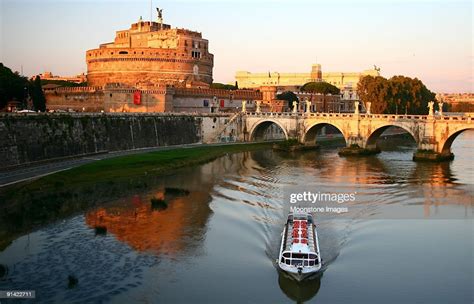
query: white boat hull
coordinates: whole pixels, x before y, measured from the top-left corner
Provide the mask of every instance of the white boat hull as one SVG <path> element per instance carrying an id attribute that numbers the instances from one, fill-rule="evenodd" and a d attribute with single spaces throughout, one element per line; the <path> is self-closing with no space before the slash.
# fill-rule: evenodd
<path id="1" fill-rule="evenodd" d="M 317 234 L 311 214 L 295 214 L 289 213 L 287 222 L 284 227 L 280 248 L 280 254 L 277 262 L 280 269 L 292 278 L 298 281 L 304 280 L 318 273 L 322 267 L 322 262 L 319 249 L 319 244 Z"/>

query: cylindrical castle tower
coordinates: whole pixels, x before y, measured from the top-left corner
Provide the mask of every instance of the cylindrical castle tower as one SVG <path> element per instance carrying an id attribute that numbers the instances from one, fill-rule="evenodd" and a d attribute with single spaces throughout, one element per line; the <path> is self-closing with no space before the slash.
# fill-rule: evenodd
<path id="1" fill-rule="evenodd" d="M 173 29 L 168 25 L 156 22 L 146 22 L 141 20 L 131 25 L 130 30 L 117 31 L 115 41 L 111 43 L 103 44 L 97 49 L 87 50 L 86 55 L 88 73 L 87 78 L 89 86 L 103 86 L 110 83 L 116 83 L 128 86 L 136 86 L 140 84 L 155 85 L 183 85 L 188 81 L 197 81 L 212 84 L 213 55 L 208 51 L 208 40 L 202 38 L 201 33 L 183 29 Z"/>

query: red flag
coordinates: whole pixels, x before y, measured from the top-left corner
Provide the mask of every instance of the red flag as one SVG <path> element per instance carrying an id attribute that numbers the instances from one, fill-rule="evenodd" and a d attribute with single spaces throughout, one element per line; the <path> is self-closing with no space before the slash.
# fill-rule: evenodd
<path id="1" fill-rule="evenodd" d="M 141 103 L 141 91 L 137 90 L 134 92 L 133 101 L 135 105 L 140 105 Z"/>

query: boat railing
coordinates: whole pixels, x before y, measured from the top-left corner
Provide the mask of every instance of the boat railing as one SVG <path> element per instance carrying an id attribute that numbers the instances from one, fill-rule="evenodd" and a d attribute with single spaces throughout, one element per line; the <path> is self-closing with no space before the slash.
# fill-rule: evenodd
<path id="1" fill-rule="evenodd" d="M 298 266 L 314 266 L 318 264 L 318 258 L 317 254 L 313 253 L 305 254 L 298 253 L 294 254 L 289 252 L 285 252 L 281 257 L 281 258 L 280 262 L 287 265 Z M 290 254 L 288 258 L 288 253 L 290 253 Z M 287 255 L 286 257 L 284 256 Z"/>
<path id="2" fill-rule="evenodd" d="M 318 261 L 317 257 L 313 259 L 314 258 L 288 258 L 282 257 L 281 262 L 282 263 L 287 265 L 296 266 L 313 266 L 318 265 Z"/>

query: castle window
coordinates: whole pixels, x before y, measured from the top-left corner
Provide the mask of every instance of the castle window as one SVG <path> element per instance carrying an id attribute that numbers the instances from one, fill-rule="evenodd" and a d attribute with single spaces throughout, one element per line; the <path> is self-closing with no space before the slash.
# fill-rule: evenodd
<path id="1" fill-rule="evenodd" d="M 126 51 L 120 51 L 119 54 L 128 54 L 128 52 Z"/>

